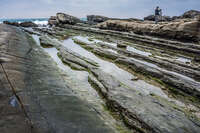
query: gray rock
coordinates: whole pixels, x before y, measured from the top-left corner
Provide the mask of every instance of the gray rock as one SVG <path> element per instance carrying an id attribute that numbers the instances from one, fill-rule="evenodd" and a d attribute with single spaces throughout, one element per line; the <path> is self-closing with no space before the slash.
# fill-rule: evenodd
<path id="1" fill-rule="evenodd" d="M 58 22 L 62 24 L 69 24 L 73 25 L 77 23 L 81 23 L 82 22 L 79 18 L 66 14 L 62 13 L 58 13 L 56 14 Z"/>
<path id="2" fill-rule="evenodd" d="M 172 103 L 167 102 L 167 101 L 152 97 L 153 96 L 144 96 L 136 91 L 132 89 L 127 88 L 121 85 L 119 81 L 118 81 L 112 76 L 105 73 L 99 69 L 95 69 L 91 71 L 94 76 L 89 76 L 89 82 L 94 86 L 95 86 L 98 91 L 104 98 L 109 109 L 113 111 L 118 113 L 125 123 L 127 125 L 132 129 L 137 132 L 154 133 L 172 133 L 176 132 L 187 133 L 199 133 L 200 127 L 184 114 L 184 112 L 180 112 L 177 105 L 177 110 L 173 108 Z M 93 78 L 96 77 L 96 81 L 95 78 Z"/>

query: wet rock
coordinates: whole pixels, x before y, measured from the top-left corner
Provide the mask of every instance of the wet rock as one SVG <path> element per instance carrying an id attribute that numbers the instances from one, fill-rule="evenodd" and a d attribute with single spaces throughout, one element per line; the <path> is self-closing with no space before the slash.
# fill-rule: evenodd
<path id="1" fill-rule="evenodd" d="M 179 51 L 191 54 L 199 55 L 200 51 L 200 47 L 194 43 L 188 43 L 177 41 L 169 40 L 161 38 L 156 38 L 151 36 L 141 35 L 136 34 L 132 33 L 123 32 L 111 30 L 106 30 L 94 28 L 83 27 L 68 25 L 63 25 L 61 26 L 62 30 L 64 28 L 72 29 L 76 31 L 81 31 L 98 34 L 105 35 L 107 35 L 117 37 L 123 39 L 129 40 L 142 45 L 149 45 L 156 46 L 168 49 Z M 185 40 L 180 40 L 183 41 Z"/>
<path id="2" fill-rule="evenodd" d="M 56 16 L 59 23 L 64 24 L 69 24 L 74 25 L 74 24 L 82 22 L 80 19 L 70 15 L 62 13 L 57 13 Z"/>
<path id="3" fill-rule="evenodd" d="M 172 104 L 170 104 L 166 101 L 162 101 L 151 96 L 145 96 L 131 89 L 126 88 L 126 87 L 121 85 L 119 81 L 118 81 L 113 77 L 103 72 L 99 69 L 95 69 L 91 71 L 94 76 L 89 76 L 89 81 L 98 91 L 105 99 L 107 107 L 115 112 L 118 112 L 120 116 L 124 121 L 126 125 L 127 125 L 132 129 L 137 132 L 145 132 L 164 133 L 179 132 L 188 133 L 188 131 L 195 133 L 198 133 L 200 127 L 192 121 L 183 113 L 173 108 Z M 96 81 L 95 78 L 93 78 L 96 77 Z"/>
<path id="4" fill-rule="evenodd" d="M 3 64 L 6 72 L 7 72 L 12 84 L 16 88 L 20 88 L 22 92 L 17 93 L 19 97 L 24 105 L 26 114 L 25 114 L 22 107 L 14 108 L 9 105 L 9 97 L 13 95 L 13 92 L 8 83 L 3 72 L 2 67 L 0 67 L 0 93 L 1 91 L 5 92 L 5 98 L 1 98 L 0 103 L 0 111 L 1 115 L 0 122 L 0 132 L 3 133 L 49 133 L 53 132 L 60 133 L 66 132 L 75 133 L 79 132 L 90 133 L 111 133 L 116 132 L 107 124 L 105 124 L 105 121 L 101 119 L 97 113 L 91 109 L 91 105 L 74 94 L 72 87 L 69 83 L 63 76 L 64 72 L 60 71 L 60 70 L 54 60 L 50 58 L 44 50 L 34 42 L 32 37 L 28 35 L 23 31 L 18 28 L 10 26 L 4 24 L 0 24 L 0 37 L 5 39 L 0 39 L 0 43 L 3 43 L 8 42 L 9 38 L 9 47 L 6 43 L 5 51 L 9 52 L 8 53 L 8 58 L 13 62 Z M 37 49 L 28 54 L 26 54 L 30 48 Z M 4 49 L 0 49 L 1 56 Z M 4 36 L 6 32 L 10 33 Z"/>
<path id="5" fill-rule="evenodd" d="M 197 80 L 200 80 L 200 70 L 197 68 L 187 66 L 189 65 L 184 65 L 181 63 L 177 63 L 177 64 L 173 61 L 169 61 L 157 59 L 150 57 L 142 55 L 139 54 L 131 51 L 129 51 L 125 49 L 120 49 L 116 47 L 103 43 L 97 43 L 97 45 L 100 45 L 102 47 L 106 47 L 117 51 L 123 55 L 126 56 L 136 58 L 142 60 L 143 60 L 154 63 L 155 64 L 165 68 L 166 69 L 171 71 L 175 71 L 179 73 L 183 74 L 189 77 L 193 78 Z"/>
<path id="6" fill-rule="evenodd" d="M 38 25 L 32 22 L 23 22 L 19 24 L 21 27 L 38 27 Z"/>
<path id="7" fill-rule="evenodd" d="M 165 70 L 155 66 L 151 66 L 147 64 L 139 62 L 139 61 L 131 59 L 125 58 L 118 58 L 116 61 L 116 63 L 123 64 L 121 65 L 127 66 L 134 71 L 140 73 L 144 75 L 147 75 L 158 79 L 164 83 L 172 87 L 177 89 L 177 91 L 181 91 L 185 93 L 195 97 L 198 98 L 200 97 L 200 83 L 189 79 L 183 75 L 178 74 L 168 71 Z"/>
<path id="8" fill-rule="evenodd" d="M 141 60 L 143 60 L 154 63 L 156 65 L 163 67 L 168 70 L 177 72 L 178 73 L 182 74 L 195 79 L 198 80 L 200 80 L 200 71 L 199 69 L 195 67 L 196 68 L 186 65 L 185 65 L 181 63 L 177 63 L 177 64 L 173 61 L 162 60 L 151 57 L 146 56 L 142 55 L 139 54 L 131 51 L 129 51 L 125 49 L 118 48 L 114 46 L 112 46 L 108 44 L 100 42 L 99 43 L 89 44 L 78 39 L 73 40 L 78 44 L 83 45 L 82 47 L 83 47 L 102 57 L 114 60 L 120 57 L 120 56 L 124 56 L 131 57 Z M 105 50 L 105 48 L 109 49 L 113 49 L 114 51 L 118 51 L 118 53 L 109 51 L 110 50 Z"/>

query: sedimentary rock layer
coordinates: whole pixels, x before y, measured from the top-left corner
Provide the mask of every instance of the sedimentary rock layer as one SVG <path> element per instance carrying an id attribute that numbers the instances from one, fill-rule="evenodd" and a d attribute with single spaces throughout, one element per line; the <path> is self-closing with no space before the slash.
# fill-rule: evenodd
<path id="1" fill-rule="evenodd" d="M 182 40 L 194 42 L 199 42 L 200 38 L 200 20 L 196 19 L 195 19 L 187 21 L 188 20 L 181 20 L 174 22 L 169 22 L 157 24 L 155 24 L 144 22 L 129 22 L 117 20 L 109 20 L 105 22 L 98 24 L 97 28 L 98 27 L 102 29 L 114 30 L 119 31 L 124 31 L 133 32 L 137 34 L 158 36 L 165 38 Z"/>

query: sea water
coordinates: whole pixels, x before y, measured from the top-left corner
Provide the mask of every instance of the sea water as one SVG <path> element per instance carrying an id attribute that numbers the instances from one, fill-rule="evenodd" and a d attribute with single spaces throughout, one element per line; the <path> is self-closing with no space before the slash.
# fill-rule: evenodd
<path id="1" fill-rule="evenodd" d="M 0 23 L 3 23 L 3 21 L 16 22 L 20 23 L 25 22 L 30 22 L 30 21 L 38 25 L 47 25 L 48 23 L 48 18 L 31 18 L 23 19 L 19 18 L 21 19 L 0 19 Z"/>

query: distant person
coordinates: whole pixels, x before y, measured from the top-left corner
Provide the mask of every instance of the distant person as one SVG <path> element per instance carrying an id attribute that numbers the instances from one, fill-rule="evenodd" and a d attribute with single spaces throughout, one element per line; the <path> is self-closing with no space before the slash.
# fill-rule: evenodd
<path id="1" fill-rule="evenodd" d="M 160 18 L 162 11 L 159 7 L 158 5 L 155 10 L 155 23 L 157 24 Z"/>

